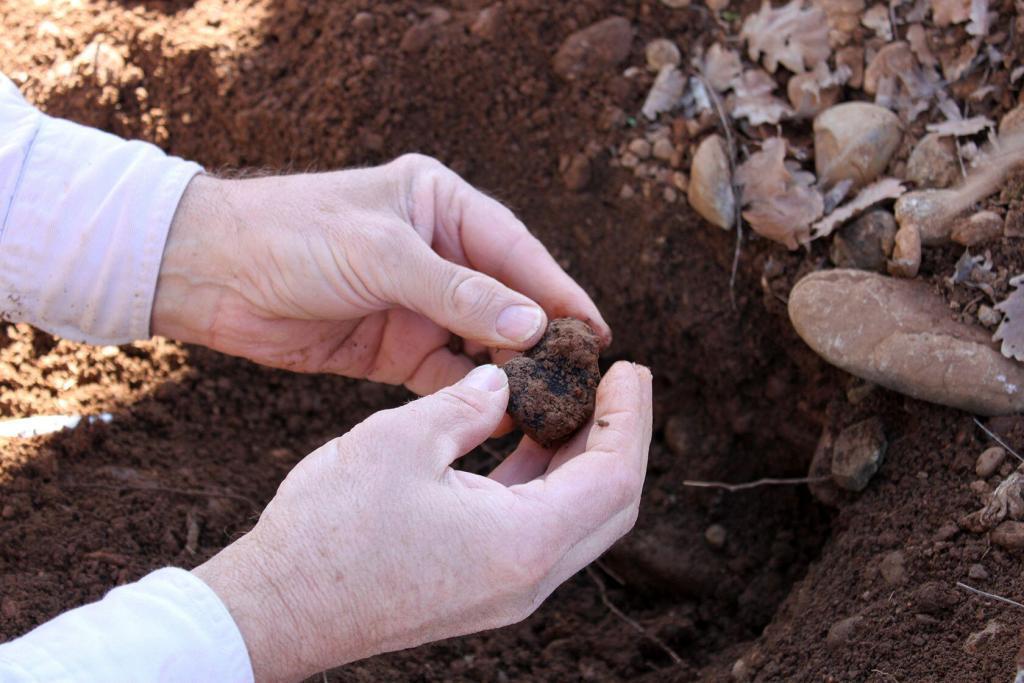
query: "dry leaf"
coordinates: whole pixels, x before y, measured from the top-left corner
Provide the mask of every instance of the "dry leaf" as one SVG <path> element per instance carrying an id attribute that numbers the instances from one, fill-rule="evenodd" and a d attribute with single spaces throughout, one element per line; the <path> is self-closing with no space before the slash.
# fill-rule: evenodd
<path id="1" fill-rule="evenodd" d="M 936 124 L 928 124 L 926 128 L 930 132 L 936 133 L 942 136 L 968 136 L 977 134 L 995 126 L 995 122 L 984 116 L 976 116 L 966 119 L 962 119 L 950 120 Z"/>
<path id="2" fill-rule="evenodd" d="M 731 85 L 741 74 L 742 66 L 739 55 L 736 51 L 722 48 L 719 43 L 715 43 L 707 51 L 701 64 L 701 71 L 709 86 L 720 93 L 728 89 Z"/>
<path id="3" fill-rule="evenodd" d="M 996 309 L 1003 313 L 1003 319 L 993 337 L 993 341 L 1001 342 L 1001 353 L 1008 358 L 1024 361 L 1024 286 L 1024 277 L 1018 276 L 1009 281 L 1014 288 L 1005 300 L 996 305 Z"/>
<path id="4" fill-rule="evenodd" d="M 942 91 L 942 82 L 933 67 L 922 68 L 907 42 L 897 41 L 887 45 L 877 53 L 865 71 L 864 84 L 864 91 L 875 96 L 875 103 L 898 112 L 905 120 L 912 121 L 921 113 L 928 109 L 933 97 Z"/>
<path id="5" fill-rule="evenodd" d="M 830 45 L 837 47 L 847 44 L 858 27 L 861 15 L 865 8 L 864 0 L 814 0 L 815 5 L 826 13 L 828 25 Z"/>
<path id="6" fill-rule="evenodd" d="M 960 526 L 974 533 L 982 533 L 991 529 L 1006 519 L 1017 520 L 1024 518 L 1024 464 L 1002 481 L 991 494 L 986 504 L 982 509 L 964 517 L 959 522 Z"/>
<path id="7" fill-rule="evenodd" d="M 760 152 L 755 153 L 737 169 L 735 179 L 740 188 L 742 205 L 746 207 L 742 214 L 755 232 L 794 249 L 810 241 L 811 224 L 822 214 L 824 201 L 820 192 L 811 186 L 815 180 L 813 174 L 788 166 L 785 161 L 787 145 L 785 139 L 776 137 L 765 141 Z"/>
<path id="8" fill-rule="evenodd" d="M 730 114 L 735 118 L 747 118 L 752 125 L 760 125 L 765 123 L 776 124 L 784 118 L 792 117 L 793 111 L 786 102 L 772 95 L 777 84 L 775 79 L 761 69 L 749 69 L 733 82 L 734 96 L 730 96 Z"/>
<path id="9" fill-rule="evenodd" d="M 803 9 L 803 0 L 793 0 L 788 4 L 777 9 L 773 8 L 768 0 L 764 0 L 759 12 L 746 17 L 740 36 L 747 40 L 750 60 L 757 61 L 764 55 L 764 64 L 769 73 L 774 73 L 780 63 L 795 74 L 811 69 L 831 55 L 828 37 L 828 27 L 826 13 L 817 7 Z"/>
<path id="10" fill-rule="evenodd" d="M 881 4 L 876 4 L 867 10 L 861 17 L 861 23 L 867 28 L 871 29 L 880 38 L 887 43 L 893 39 L 892 29 L 888 6 Z"/>
<path id="11" fill-rule="evenodd" d="M 680 105 L 687 82 L 687 78 L 673 65 L 665 65 L 659 72 L 650 90 L 642 108 L 642 112 L 649 120 L 655 120 L 660 113 L 670 111 Z"/>
<path id="12" fill-rule="evenodd" d="M 913 24 L 906 29 L 906 38 L 914 55 L 922 65 L 934 67 L 939 63 L 927 44 L 927 35 L 922 24 Z"/>
<path id="13" fill-rule="evenodd" d="M 883 178 L 863 188 L 852 200 L 841 206 L 813 224 L 812 240 L 829 235 L 839 226 L 868 209 L 878 202 L 889 199 L 896 199 L 906 191 L 900 180 L 893 178 Z"/>
<path id="14" fill-rule="evenodd" d="M 971 0 L 970 15 L 970 22 L 966 28 L 967 33 L 971 35 L 980 37 L 988 35 L 990 24 L 990 17 L 988 0 Z"/>

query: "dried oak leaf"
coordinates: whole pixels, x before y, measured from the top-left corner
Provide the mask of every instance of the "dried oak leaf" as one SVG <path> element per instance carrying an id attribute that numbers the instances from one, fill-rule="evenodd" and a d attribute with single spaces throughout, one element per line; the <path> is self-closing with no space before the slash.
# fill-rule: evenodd
<path id="1" fill-rule="evenodd" d="M 812 186 L 815 179 L 813 174 L 786 165 L 785 158 L 787 143 L 783 138 L 775 137 L 764 141 L 762 150 L 754 154 L 736 169 L 735 180 L 740 189 L 741 203 L 745 207 L 742 216 L 758 234 L 783 244 L 792 250 L 808 243 L 811 238 L 811 224 L 823 213 L 824 201 L 820 192 Z"/>
<path id="2" fill-rule="evenodd" d="M 1024 464 L 1002 482 L 991 494 L 986 504 L 983 508 L 960 519 L 958 524 L 969 531 L 976 533 L 982 533 L 991 529 L 1008 518 L 1012 520 L 1021 520 L 1024 516 Z"/>
<path id="3" fill-rule="evenodd" d="M 935 124 L 928 124 L 926 128 L 930 132 L 939 134 L 941 136 L 954 136 L 958 137 L 975 135 L 989 129 L 995 129 L 995 122 L 987 117 L 978 115 L 967 119 L 962 118 L 949 120 Z"/>
<path id="4" fill-rule="evenodd" d="M 933 19 L 937 27 L 943 27 L 968 21 L 971 17 L 971 10 L 972 0 L 931 0 Z"/>
<path id="5" fill-rule="evenodd" d="M 748 43 L 748 54 L 751 60 L 758 61 L 764 54 L 764 64 L 769 73 L 774 73 L 780 63 L 795 74 L 812 68 L 829 57 L 831 50 L 829 43 L 827 17 L 823 10 L 816 7 L 804 8 L 804 0 L 793 0 L 788 4 L 777 9 L 773 8 L 768 0 L 764 0 L 758 12 L 747 17 L 742 28 L 741 35 Z"/>
<path id="6" fill-rule="evenodd" d="M 702 73 L 709 86 L 720 93 L 726 91 L 740 75 L 742 71 L 741 59 L 736 51 L 723 48 L 719 43 L 715 43 L 707 51 L 700 65 Z"/>
<path id="7" fill-rule="evenodd" d="M 889 199 L 896 199 L 906 192 L 906 188 L 902 184 L 900 180 L 893 178 L 883 178 L 863 188 L 853 199 L 839 207 L 813 224 L 811 240 L 829 235 L 839 226 L 865 211 L 878 202 Z"/>
<path id="8" fill-rule="evenodd" d="M 793 115 L 793 110 L 787 103 L 772 94 L 777 84 L 774 78 L 761 69 L 749 69 L 733 82 L 734 95 L 729 97 L 729 112 L 735 118 L 747 118 L 753 126 L 767 123 L 774 124 Z"/>
<path id="9" fill-rule="evenodd" d="M 908 43 L 903 41 L 895 41 L 882 48 L 875 56 L 865 70 L 864 81 L 864 92 L 875 96 L 875 103 L 898 112 L 906 121 L 912 121 L 921 113 L 929 108 L 934 97 L 942 91 L 941 79 L 933 67 L 922 68 Z"/>
<path id="10" fill-rule="evenodd" d="M 988 0 L 971 0 L 971 4 L 969 16 L 970 20 L 966 29 L 969 35 L 980 37 L 988 35 L 991 18 Z"/>
<path id="11" fill-rule="evenodd" d="M 814 0 L 814 5 L 826 13 L 829 32 L 830 45 L 837 47 L 848 43 L 859 26 L 860 20 L 865 8 L 865 0 Z"/>
<path id="12" fill-rule="evenodd" d="M 1003 313 L 1003 318 L 993 337 L 993 341 L 1001 342 L 1001 353 L 1008 358 L 1024 361 L 1024 286 L 1024 276 L 1019 275 L 1009 281 L 1014 288 L 1005 300 L 996 305 L 996 309 Z"/>

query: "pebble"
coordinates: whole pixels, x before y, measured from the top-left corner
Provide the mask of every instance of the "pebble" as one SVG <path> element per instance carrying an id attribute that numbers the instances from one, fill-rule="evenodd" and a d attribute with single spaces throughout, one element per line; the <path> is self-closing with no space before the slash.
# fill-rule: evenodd
<path id="1" fill-rule="evenodd" d="M 879 565 L 879 571 L 882 576 L 884 581 L 890 586 L 902 585 L 906 580 L 905 557 L 902 551 L 896 550 L 888 553 L 883 557 Z"/>
<path id="2" fill-rule="evenodd" d="M 688 199 L 693 209 L 711 223 L 725 230 L 731 229 L 734 221 L 736 206 L 725 140 L 717 134 L 712 134 L 701 142 L 694 155 L 688 187 Z"/>
<path id="3" fill-rule="evenodd" d="M 1004 624 L 994 619 L 987 622 L 986 626 L 982 630 L 975 632 L 968 636 L 963 646 L 963 650 L 970 654 L 976 654 L 981 650 L 991 646 L 996 636 L 1004 630 Z"/>
<path id="4" fill-rule="evenodd" d="M 448 11 L 441 8 L 434 8 L 427 17 L 409 27 L 403 35 L 399 46 L 402 51 L 408 53 L 420 52 L 427 48 L 434 39 L 440 26 L 447 22 L 451 15 Z"/>
<path id="5" fill-rule="evenodd" d="M 632 185 L 628 184 L 624 184 L 620 190 L 619 197 L 623 199 L 630 199 L 635 196 L 636 192 Z"/>
<path id="6" fill-rule="evenodd" d="M 643 138 L 636 138 L 629 143 L 627 149 L 639 159 L 643 160 L 649 158 L 651 155 L 652 147 L 650 142 Z"/>
<path id="7" fill-rule="evenodd" d="M 965 219 L 958 221 L 953 225 L 950 236 L 952 241 L 967 247 L 974 247 L 994 240 L 1003 235 L 1003 218 L 998 214 L 992 211 L 980 211 Z"/>
<path id="8" fill-rule="evenodd" d="M 1019 549 L 1024 548 L 1024 522 L 1008 520 L 1002 522 L 991 532 L 990 536 L 992 543 L 1004 548 L 1011 549 Z"/>
<path id="9" fill-rule="evenodd" d="M 686 457 L 694 455 L 695 447 L 695 440 L 690 420 L 682 415 L 673 415 L 667 419 L 664 431 L 665 441 L 671 451 L 677 456 Z"/>
<path id="10" fill-rule="evenodd" d="M 812 273 L 796 284 L 789 297 L 789 315 L 797 332 L 822 358 L 858 377 L 916 398 L 954 407 L 979 415 L 1008 415 L 1024 410 L 1024 366 L 1004 357 L 991 344 L 990 333 L 983 328 L 952 320 L 945 301 L 925 283 L 891 278 L 864 271 L 839 269 Z"/>
<path id="11" fill-rule="evenodd" d="M 373 29 L 375 25 L 375 18 L 370 12 L 360 11 L 354 17 L 352 23 L 353 28 L 362 32 L 367 32 Z"/>
<path id="12" fill-rule="evenodd" d="M 887 445 L 881 420 L 875 416 L 844 429 L 837 438 L 833 447 L 831 470 L 833 481 L 843 489 L 856 492 L 863 490 L 877 471 L 883 461 Z"/>
<path id="13" fill-rule="evenodd" d="M 842 268 L 854 268 L 879 272 L 885 272 L 887 261 L 894 248 L 897 229 L 896 222 L 892 214 L 884 210 L 876 210 L 865 214 L 840 229 L 833 239 L 830 249 L 830 258 L 835 265 Z"/>
<path id="14" fill-rule="evenodd" d="M 955 184 L 962 177 L 953 138 L 941 136 L 936 133 L 930 133 L 920 140 L 914 148 L 907 161 L 906 179 L 915 183 L 918 188 L 946 188 Z"/>
<path id="15" fill-rule="evenodd" d="M 991 327 L 998 325 L 1002 319 L 1002 315 L 992 307 L 985 304 L 983 304 L 978 307 L 977 314 L 978 320 L 984 325 Z"/>
<path id="16" fill-rule="evenodd" d="M 863 102 L 846 102 L 828 108 L 816 117 L 813 122 L 815 163 L 819 181 L 831 185 L 845 179 L 852 180 L 854 189 L 869 183 L 878 177 L 886 167 L 899 145 L 903 133 L 898 116 L 889 110 L 877 105 Z"/>
<path id="17" fill-rule="evenodd" d="M 684 173 L 676 171 L 672 173 L 671 179 L 673 186 L 681 192 L 687 192 L 688 188 L 688 178 Z"/>
<path id="18" fill-rule="evenodd" d="M 838 86 L 823 88 L 817 85 L 817 76 L 810 71 L 792 76 L 787 86 L 787 95 L 797 118 L 812 118 L 824 110 L 836 104 L 840 95 Z"/>
<path id="19" fill-rule="evenodd" d="M 922 243 L 920 230 L 916 224 L 908 223 L 899 227 L 896 233 L 892 256 L 887 265 L 887 272 L 895 277 L 906 278 L 914 278 L 919 271 L 922 257 Z"/>
<path id="20" fill-rule="evenodd" d="M 470 27 L 471 33 L 480 37 L 486 40 L 493 40 L 497 38 L 504 24 L 505 12 L 503 4 L 500 2 L 482 9 Z"/>
<path id="21" fill-rule="evenodd" d="M 976 462 L 975 471 L 979 478 L 986 479 L 992 476 L 1004 461 L 1006 456 L 1006 451 L 1001 447 L 997 446 L 993 446 L 982 452 L 978 457 Z"/>
<path id="22" fill-rule="evenodd" d="M 670 187 L 665 187 L 663 191 L 663 198 L 666 202 L 671 203 L 675 203 L 678 199 L 678 192 L 674 188 Z"/>
<path id="23" fill-rule="evenodd" d="M 860 616 L 851 616 L 834 623 L 829 629 L 826 639 L 827 646 L 834 649 L 842 646 L 850 640 L 858 628 L 865 619 Z"/>
<path id="24" fill-rule="evenodd" d="M 914 592 L 914 602 L 918 610 L 926 614 L 936 615 L 946 611 L 957 604 L 959 600 L 959 596 L 943 583 L 936 581 L 932 581 L 924 584 Z"/>
<path id="25" fill-rule="evenodd" d="M 953 198 L 953 191 L 946 189 L 934 189 L 908 192 L 900 197 L 896 202 L 894 208 L 895 217 L 901 228 L 912 225 L 919 230 L 921 243 L 925 246 L 939 246 L 949 243 L 952 227 L 947 203 Z"/>
<path id="26" fill-rule="evenodd" d="M 669 161 L 672 157 L 675 151 L 675 148 L 670 139 L 664 138 L 659 138 L 652 144 L 652 153 L 655 158 L 664 161 Z"/>
<path id="27" fill-rule="evenodd" d="M 716 524 L 711 524 L 705 531 L 705 539 L 709 545 L 715 548 L 723 548 L 727 539 L 727 531 L 722 525 Z"/>
<path id="28" fill-rule="evenodd" d="M 673 41 L 663 38 L 659 38 L 648 43 L 645 49 L 645 57 L 649 69 L 656 72 L 660 71 L 665 65 L 678 66 L 681 60 L 681 54 L 679 49 Z"/>
<path id="29" fill-rule="evenodd" d="M 975 563 L 970 566 L 968 572 L 968 578 L 977 581 L 984 581 L 989 578 L 989 574 L 983 565 Z"/>
<path id="30" fill-rule="evenodd" d="M 618 16 L 605 19 L 573 33 L 567 37 L 553 58 L 552 66 L 556 74 L 567 80 L 596 75 L 619 64 L 628 57 L 633 39 L 633 30 L 629 21 Z"/>
<path id="31" fill-rule="evenodd" d="M 572 191 L 579 191 L 585 188 L 589 182 L 591 177 L 591 166 L 590 161 L 586 155 L 581 153 L 577 153 L 570 156 L 564 157 L 561 164 L 561 172 L 563 181 L 568 189 Z"/>

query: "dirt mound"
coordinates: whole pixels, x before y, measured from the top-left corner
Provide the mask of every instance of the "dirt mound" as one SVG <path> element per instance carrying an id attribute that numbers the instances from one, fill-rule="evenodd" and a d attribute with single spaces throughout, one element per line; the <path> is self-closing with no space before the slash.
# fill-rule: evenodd
<path id="1" fill-rule="evenodd" d="M 978 507 L 973 460 L 988 444 L 967 416 L 861 386 L 820 361 L 798 340 L 786 317 L 785 297 L 797 277 L 824 264 L 826 247 L 791 253 L 760 239 L 743 247 L 734 293 L 730 289 L 734 236 L 704 223 L 678 200 L 686 179 L 636 186 L 628 169 L 612 164 L 613 150 L 629 140 L 653 74 L 627 79 L 623 67 L 643 64 L 646 41 L 670 35 L 680 45 L 703 41 L 716 24 L 702 4 L 676 10 L 660 2 L 458 2 L 428 11 L 411 2 L 248 0 L 93 1 L 54 8 L 24 0 L 8 0 L 1 10 L 0 66 L 47 112 L 145 139 L 214 169 L 245 166 L 276 171 L 378 163 L 408 150 L 432 154 L 512 206 L 596 300 L 616 334 L 603 363 L 623 357 L 653 366 L 656 374 L 656 434 L 642 514 L 635 532 L 612 550 L 596 568 L 611 601 L 676 653 L 682 664 L 610 612 L 590 574 L 573 577 L 536 615 L 518 626 L 379 657 L 330 673 L 330 680 L 787 680 L 1006 680 L 1013 671 L 1022 616 L 1011 607 L 951 588 L 957 579 L 1013 598 L 1024 596 L 1018 552 L 988 547 L 985 537 L 961 533 L 951 522 Z M 295 376 L 163 341 L 100 350 L 77 346 L 22 327 L 6 326 L 0 336 L 0 416 L 109 410 L 114 421 L 0 448 L 0 638 L 11 637 L 56 614 L 162 565 L 194 566 L 243 532 L 297 458 L 372 412 L 407 398 L 401 391 L 327 377 Z M 765 487 L 737 492 L 686 487 L 687 479 L 737 481 L 805 475 L 822 431 L 833 432 L 880 415 L 889 441 L 885 463 L 864 493 L 826 509 L 803 487 Z M 635 32 L 629 56 L 617 67 L 567 80 L 555 75 L 552 59 L 567 36 L 610 16 L 622 16 Z M 468 458 L 465 467 L 488 470 L 513 444 L 507 438 Z M 926 255 L 922 273 L 936 277 L 959 256 L 941 248 Z M 1024 444 L 1024 425 L 1010 420 L 1001 426 L 1014 444 Z M 684 120 L 665 133 L 678 144 L 690 135 Z"/>

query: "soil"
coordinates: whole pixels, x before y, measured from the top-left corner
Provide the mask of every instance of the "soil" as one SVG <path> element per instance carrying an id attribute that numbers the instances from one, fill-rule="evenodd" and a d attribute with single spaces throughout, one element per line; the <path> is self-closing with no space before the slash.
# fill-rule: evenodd
<path id="1" fill-rule="evenodd" d="M 502 366 L 509 378 L 510 392 L 508 411 L 518 428 L 544 447 L 550 447 L 567 440 L 593 416 L 597 386 L 601 376 L 598 360 L 599 354 L 599 338 L 586 323 L 572 318 L 562 318 L 551 321 L 541 340 L 521 356 L 508 361 Z"/>
<path id="2" fill-rule="evenodd" d="M 980 507 L 973 462 L 990 443 L 967 415 L 864 386 L 818 360 L 797 338 L 786 318 L 785 296 L 798 276 L 827 265 L 827 245 L 795 253 L 757 239 L 743 243 L 734 289 L 730 285 L 735 236 L 701 221 L 669 192 L 619 192 L 634 176 L 610 158 L 629 137 L 651 76 L 623 77 L 625 65 L 643 65 L 645 42 L 668 35 L 683 47 L 709 41 L 717 28 L 701 2 L 678 10 L 656 1 L 507 2 L 482 17 L 483 3 L 467 0 L 446 4 L 449 16 L 412 2 L 372 3 L 368 0 L 86 0 L 74 3 L 0 0 L 0 67 L 46 112 L 149 141 L 214 169 L 303 170 L 382 162 L 409 150 L 436 156 L 512 207 L 597 301 L 616 336 L 601 363 L 627 358 L 655 368 L 656 432 L 638 527 L 588 572 L 572 578 L 533 616 L 517 626 L 372 658 L 325 674 L 328 680 L 493 681 L 517 680 L 1004 681 L 1012 677 L 1024 613 L 957 588 L 957 581 L 1018 600 L 1024 596 L 1019 554 L 957 529 L 954 520 Z M 0 417 L 109 410 L 115 418 L 61 434 L 0 444 L 0 638 L 7 638 L 163 565 L 195 566 L 246 531 L 292 465 L 312 449 L 374 412 L 408 399 L 401 390 L 331 377 L 287 374 L 161 339 L 114 348 L 85 348 L 17 324 L 0 331 Z M 687 480 L 740 481 L 805 475 L 819 437 L 872 417 L 880 417 L 889 442 L 885 462 L 865 490 L 825 507 L 804 486 L 767 486 L 735 492 L 687 486 Z M 550 61 L 567 35 L 614 14 L 629 19 L 635 34 L 629 56 L 616 68 L 566 82 L 554 75 Z M 922 271 L 940 289 L 960 250 L 928 250 Z M 513 445 L 507 437 L 465 459 L 463 467 L 485 472 Z M 607 608 L 593 575 L 606 583 L 608 600 L 679 656 L 681 664 Z M 1000 267 L 1020 273 L 1019 244 L 1009 239 L 992 248 Z M 567 188 L 558 168 L 584 154 L 589 172 Z M 1016 447 L 1024 446 L 1024 420 L 992 423 Z M 1017 24 L 1012 2 L 999 3 L 1003 27 Z M 1015 103 L 1005 98 L 984 105 L 997 115 Z M 675 142 L 689 134 L 681 124 L 671 128 Z M 991 636 L 967 641 L 988 626 Z"/>

